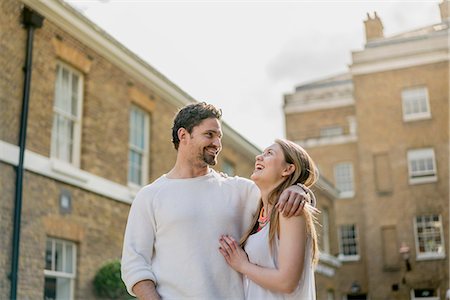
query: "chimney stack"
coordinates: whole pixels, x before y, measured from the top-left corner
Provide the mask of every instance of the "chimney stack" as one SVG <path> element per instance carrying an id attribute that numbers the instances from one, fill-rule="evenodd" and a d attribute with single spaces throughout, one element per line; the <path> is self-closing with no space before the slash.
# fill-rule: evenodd
<path id="1" fill-rule="evenodd" d="M 367 15 L 367 19 L 368 20 L 364 21 L 366 37 L 366 42 L 373 41 L 371 40 L 382 38 L 384 37 L 383 29 L 383 25 L 380 18 L 378 16 L 376 12 L 374 12 L 374 17 L 372 18 L 368 12 Z"/>
<path id="2" fill-rule="evenodd" d="M 440 12 L 441 18 L 441 22 L 448 22 L 450 18 L 449 14 L 450 6 L 450 1 L 448 0 L 443 0 L 439 5 Z"/>

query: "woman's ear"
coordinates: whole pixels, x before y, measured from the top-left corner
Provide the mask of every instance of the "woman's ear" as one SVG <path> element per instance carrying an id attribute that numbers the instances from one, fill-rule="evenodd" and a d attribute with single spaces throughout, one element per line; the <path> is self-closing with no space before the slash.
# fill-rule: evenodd
<path id="1" fill-rule="evenodd" d="M 286 168 L 283 170 L 282 175 L 283 176 L 288 176 L 292 174 L 295 170 L 296 169 L 294 164 L 287 164 Z"/>

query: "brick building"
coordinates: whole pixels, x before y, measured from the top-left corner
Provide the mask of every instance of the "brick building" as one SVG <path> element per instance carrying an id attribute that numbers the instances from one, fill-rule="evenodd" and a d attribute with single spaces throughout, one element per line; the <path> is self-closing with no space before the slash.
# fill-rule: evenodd
<path id="1" fill-rule="evenodd" d="M 130 204 L 138 188 L 172 168 L 176 153 L 170 140 L 172 119 L 179 108 L 195 100 L 68 5 L 61 1 L 27 1 L 3 0 L 0 11 L 0 123 L 0 179 L 1 192 L 0 205 L 0 270 L 0 299 L 7 299 L 10 293 L 9 271 L 11 267 L 13 221 L 17 167 L 19 154 L 19 136 L 24 80 L 25 51 L 27 43 L 27 30 L 22 25 L 24 5 L 44 17 L 42 27 L 34 30 L 32 71 L 24 168 L 18 287 L 18 299 L 56 298 L 61 299 L 94 299 L 92 281 L 99 268 L 109 260 L 120 258 L 123 233 Z M 223 149 L 217 169 L 247 177 L 253 169 L 254 159 L 259 150 L 224 123 Z"/>
<path id="2" fill-rule="evenodd" d="M 449 1 L 444 1 L 439 6 L 441 13 L 441 23 L 388 37 L 384 37 L 382 21 L 376 14 L 365 21 L 366 43 L 364 49 L 352 53 L 352 61 L 349 72 L 298 86 L 292 94 L 286 95 L 284 107 L 287 137 L 305 147 L 317 162 L 322 175 L 330 179 L 339 191 L 339 196 L 335 203 L 335 219 L 339 245 L 337 254 L 343 264 L 338 273 L 339 290 L 333 299 L 340 299 L 341 295 L 348 299 L 444 299 L 449 285 L 449 143 L 449 9 Z"/>
<path id="3" fill-rule="evenodd" d="M 9 275 L 11 269 L 13 230 L 15 207 L 16 171 L 19 165 L 21 116 L 23 110 L 24 84 L 26 71 L 32 71 L 30 88 L 23 181 L 17 299 L 95 299 L 92 282 L 98 269 L 110 260 L 121 258 L 122 237 L 130 204 L 137 190 L 143 185 L 154 180 L 172 167 L 176 153 L 170 140 L 172 119 L 179 108 L 195 101 L 182 90 L 70 6 L 61 1 L 3 0 L 0 11 L 0 146 L 0 263 L 0 299 L 9 298 L 11 286 Z M 249 176 L 253 169 L 255 155 L 261 151 L 224 123 L 223 149 L 216 169 L 232 175 Z M 322 178 L 318 185 L 319 208 L 329 213 L 322 219 L 328 228 L 334 224 L 334 201 L 337 191 Z M 341 264 L 335 257 L 326 254 L 321 256 L 318 279 L 321 285 L 329 287 L 326 293 L 337 288 L 335 271 Z M 30 32 L 23 23 L 36 25 L 33 31 L 32 60 L 30 67 L 25 69 L 27 42 Z M 327 248 L 337 248 L 337 241 L 332 238 Z"/>

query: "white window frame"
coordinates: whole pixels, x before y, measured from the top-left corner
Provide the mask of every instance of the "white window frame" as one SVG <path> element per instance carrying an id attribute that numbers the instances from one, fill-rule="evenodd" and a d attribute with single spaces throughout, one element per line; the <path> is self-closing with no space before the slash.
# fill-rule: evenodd
<path id="1" fill-rule="evenodd" d="M 342 126 L 336 125 L 337 126 L 332 126 L 320 128 L 320 136 L 321 138 L 328 137 L 342 136 L 344 134 L 344 130 Z"/>
<path id="2" fill-rule="evenodd" d="M 150 117 L 149 113 L 145 110 L 136 105 L 132 104 L 130 107 L 129 116 L 129 131 L 128 154 L 128 167 L 127 174 L 128 186 L 133 190 L 137 190 L 139 189 L 148 182 L 149 158 L 150 131 Z M 132 110 L 135 110 L 144 115 L 144 126 L 143 130 L 144 140 L 144 149 L 141 149 L 131 144 L 131 122 L 132 122 L 131 118 Z M 142 155 L 141 176 L 141 182 L 137 183 L 130 181 L 130 151 L 134 151 L 138 152 Z"/>
<path id="3" fill-rule="evenodd" d="M 428 90 L 426 86 L 417 87 L 407 88 L 403 89 L 401 95 L 402 99 L 403 119 L 406 122 L 427 119 L 431 118 L 431 114 L 429 100 Z M 407 113 L 408 106 L 413 105 L 412 102 L 417 102 L 415 105 L 424 106 L 425 110 L 417 112 L 413 112 Z"/>
<path id="4" fill-rule="evenodd" d="M 349 261 L 356 261 L 360 260 L 359 238 L 359 233 L 356 224 L 343 224 L 338 227 L 339 248 L 339 253 L 338 258 L 339 260 L 344 262 Z M 355 241 L 357 254 L 353 255 L 348 255 L 344 254 L 343 248 L 342 237 L 342 227 L 345 226 L 353 226 L 354 228 Z"/>
<path id="5" fill-rule="evenodd" d="M 408 150 L 407 155 L 408 166 L 409 184 L 413 185 L 414 184 L 428 183 L 437 181 L 437 166 L 435 158 L 435 153 L 433 148 L 423 148 L 421 149 Z M 419 171 L 414 173 L 412 165 L 413 161 L 428 159 L 431 158 L 433 167 L 432 172 L 427 170 L 423 171 Z"/>
<path id="6" fill-rule="evenodd" d="M 414 217 L 414 232 L 416 251 L 416 260 L 425 260 L 444 259 L 445 257 L 445 244 L 443 228 L 442 220 L 442 216 L 437 214 L 431 214 L 427 215 L 422 215 Z M 419 237 L 417 219 L 417 217 L 435 217 L 437 216 L 438 218 L 438 226 L 440 234 L 441 244 L 441 250 L 443 251 L 435 252 L 420 252 Z"/>
<path id="7" fill-rule="evenodd" d="M 65 69 L 71 74 L 71 79 L 73 74 L 78 75 L 77 104 L 77 116 L 68 115 L 66 112 L 59 110 L 56 106 L 57 89 L 58 89 L 57 85 L 59 81 L 58 78 L 58 73 L 56 73 L 55 82 L 55 87 L 53 103 L 53 118 L 52 122 L 55 123 L 55 114 L 61 115 L 69 119 L 73 122 L 73 127 L 72 154 L 69 161 L 63 160 L 57 156 L 56 143 L 56 137 L 53 129 L 56 124 L 52 124 L 51 146 L 50 156 L 54 159 L 59 160 L 67 164 L 72 165 L 79 168 L 80 164 L 81 140 L 81 136 L 83 104 L 83 94 L 84 78 L 83 74 L 79 71 L 60 61 L 57 63 L 57 67 Z"/>
<path id="8" fill-rule="evenodd" d="M 52 244 L 52 270 L 48 270 L 44 268 L 44 277 L 57 278 L 65 278 L 70 280 L 70 299 L 64 299 L 66 300 L 70 300 L 74 299 L 75 281 L 77 271 L 76 268 L 77 248 L 75 243 L 69 241 L 53 238 L 47 237 L 46 243 L 51 240 Z M 56 246 L 56 242 L 62 243 L 63 247 L 62 246 L 63 252 L 63 257 L 62 261 L 64 266 L 66 262 L 65 258 L 66 252 L 66 245 L 71 245 L 73 250 L 72 253 L 72 268 L 73 272 L 69 273 L 60 271 L 55 271 L 56 267 L 55 266 L 55 258 L 54 256 L 56 252 L 55 248 Z"/>
<path id="9" fill-rule="evenodd" d="M 340 191 L 339 196 L 341 198 L 350 198 L 354 197 L 355 193 L 354 189 L 355 189 L 354 175 L 353 168 L 353 164 L 350 162 L 342 162 L 334 165 L 334 174 L 335 184 L 336 188 Z M 344 167 L 348 168 L 349 172 L 347 180 L 350 180 L 351 190 L 347 190 L 341 191 L 339 184 L 340 183 L 339 178 L 341 177 L 340 174 L 341 170 L 338 170 L 343 167 Z"/>

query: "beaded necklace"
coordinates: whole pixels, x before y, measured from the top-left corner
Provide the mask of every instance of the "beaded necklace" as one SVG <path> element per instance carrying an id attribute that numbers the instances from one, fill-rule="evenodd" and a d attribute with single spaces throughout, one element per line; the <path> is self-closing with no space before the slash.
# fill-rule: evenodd
<path id="1" fill-rule="evenodd" d="M 265 212 L 264 206 L 263 206 L 260 211 L 259 217 L 258 220 L 259 225 L 257 231 L 257 232 L 261 230 L 270 220 L 270 218 L 271 210 L 269 209 L 267 214 L 268 215 L 264 216 L 264 210 Z"/>

